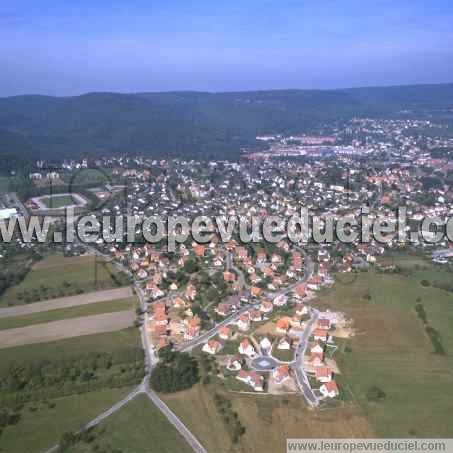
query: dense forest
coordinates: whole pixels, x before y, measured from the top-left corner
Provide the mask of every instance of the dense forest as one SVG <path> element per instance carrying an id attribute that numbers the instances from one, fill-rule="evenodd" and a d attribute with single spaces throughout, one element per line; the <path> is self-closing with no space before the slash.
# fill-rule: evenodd
<path id="1" fill-rule="evenodd" d="M 310 132 L 331 120 L 345 120 L 356 116 L 393 117 L 410 115 L 441 118 L 446 121 L 453 121 L 453 84 L 331 90 L 285 90 L 227 93 L 181 92 L 124 94 L 106 93 L 94 93 L 71 97 L 55 97 L 32 95 L 0 98 L 0 153 L 4 170 L 16 166 L 26 160 L 38 158 L 51 159 L 129 153 L 160 157 L 184 156 L 188 158 L 221 158 L 236 159 L 244 146 L 257 146 L 255 135 L 267 133 L 293 133 Z"/>

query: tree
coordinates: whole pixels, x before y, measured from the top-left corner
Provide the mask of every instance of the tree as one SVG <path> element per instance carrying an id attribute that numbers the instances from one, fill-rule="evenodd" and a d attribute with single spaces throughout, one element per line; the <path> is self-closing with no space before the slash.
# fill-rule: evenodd
<path id="1" fill-rule="evenodd" d="M 150 383 L 153 389 L 159 392 L 166 393 L 171 393 L 190 388 L 198 382 L 199 376 L 198 364 L 196 360 L 187 353 L 176 353 L 168 354 L 168 350 L 164 355 L 165 359 L 157 365 L 152 374 L 150 379 Z"/>
<path id="2" fill-rule="evenodd" d="M 385 399 L 386 395 L 384 391 L 378 387 L 377 386 L 373 386 L 368 389 L 367 393 L 367 397 L 368 401 L 373 402 L 378 402 L 384 399 Z"/>

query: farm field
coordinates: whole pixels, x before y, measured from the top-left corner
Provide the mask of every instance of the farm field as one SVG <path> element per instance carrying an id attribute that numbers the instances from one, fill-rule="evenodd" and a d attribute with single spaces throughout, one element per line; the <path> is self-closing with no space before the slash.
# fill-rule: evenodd
<path id="1" fill-rule="evenodd" d="M 380 437 L 453 437 L 453 426 L 449 421 L 453 408 L 453 399 L 446 396 L 453 383 L 453 294 L 443 290 L 430 287 L 425 288 L 420 283 L 420 278 L 426 276 L 414 271 L 406 277 L 398 274 L 382 274 L 371 272 L 359 274 L 353 283 L 345 284 L 339 282 L 330 290 L 323 292 L 316 304 L 342 311 L 354 320 L 355 335 L 348 343 L 348 351 L 336 356 L 342 374 L 342 378 L 352 390 L 354 397 L 368 417 L 372 427 Z M 434 348 L 415 310 L 416 303 L 421 303 L 426 313 L 429 325 L 438 331 L 446 355 L 434 354 Z M 385 397 L 378 402 L 369 401 L 367 394 L 372 387 L 377 387 L 385 393 Z"/>
<path id="2" fill-rule="evenodd" d="M 42 302 L 36 302 L 32 304 L 14 306 L 12 307 L 0 308 L 0 318 L 16 317 L 21 316 L 28 315 L 61 309 L 67 309 L 73 307 L 80 307 L 86 305 L 94 304 L 102 302 L 106 303 L 112 301 L 120 299 L 127 299 L 133 297 L 133 290 L 129 287 L 124 287 L 113 289 L 100 291 L 74 296 L 70 296 L 63 298 L 58 298 Z"/>
<path id="3" fill-rule="evenodd" d="M 245 421 L 246 431 L 241 438 L 239 451 L 245 453 L 250 451 L 268 453 L 286 451 L 286 438 L 366 438 L 373 437 L 374 433 L 366 417 L 357 406 L 351 405 L 314 411 L 307 407 L 302 396 L 297 395 L 285 396 L 264 396 L 238 395 L 233 398 L 233 406 L 240 419 Z"/>
<path id="4" fill-rule="evenodd" d="M 193 451 L 175 429 L 145 395 L 139 395 L 118 412 L 110 417 L 90 432 L 94 437 L 93 441 L 89 443 L 81 442 L 69 449 L 66 453 L 92 453 L 98 451 L 112 451 L 118 449 L 125 453 L 188 453 Z"/>
<path id="5" fill-rule="evenodd" d="M 129 310 L 134 311 L 137 302 L 135 297 L 130 298 L 87 304 L 83 304 L 79 306 L 72 306 L 67 308 L 57 309 L 34 313 L 27 315 L 18 316 L 14 317 L 0 318 L 0 331 L 3 330 L 27 326 L 61 320 L 115 312 Z"/>
<path id="6" fill-rule="evenodd" d="M 40 453 L 56 444 L 64 432 L 77 431 L 86 423 L 104 411 L 123 398 L 130 392 L 131 388 L 124 387 L 119 389 L 107 389 L 50 400 L 48 403 L 40 402 L 26 403 L 21 412 L 21 418 L 18 424 L 5 428 L 0 437 L 0 452 L 9 453 Z"/>
<path id="7" fill-rule="evenodd" d="M 70 319 L 66 319 L 22 327 L 4 330 L 0 330 L 0 348 L 6 348 L 29 344 L 50 342 L 68 338 L 77 337 L 125 329 L 132 326 L 135 319 L 135 313 L 131 310 L 106 313 L 96 315 L 79 317 Z"/>
<path id="8" fill-rule="evenodd" d="M 128 359 L 132 356 L 137 356 L 136 360 L 142 356 L 141 347 L 141 342 L 138 329 L 134 328 L 129 328 L 120 331 L 96 334 L 75 338 L 71 338 L 53 342 L 14 347 L 0 350 L 0 373 L 5 370 L 9 369 L 12 364 L 17 363 L 25 363 L 32 364 L 44 362 L 50 358 L 54 360 L 69 360 L 82 354 L 94 353 L 95 354 L 101 354 L 105 352 L 110 352 L 124 359 Z"/>
<path id="9" fill-rule="evenodd" d="M 39 262 L 34 264 L 31 270 L 19 285 L 9 288 L 0 298 L 0 306 L 10 306 L 75 295 L 97 290 L 123 286 L 128 284 L 127 278 L 116 270 L 112 264 L 98 261 L 97 268 L 97 282 L 95 282 L 95 256 L 65 257 L 61 255 L 52 255 Z"/>
<path id="10" fill-rule="evenodd" d="M 19 413 L 18 423 L 5 427 L 0 434 L 0 452 L 11 453 L 35 452 L 40 453 L 58 442 L 63 433 L 70 431 L 77 431 L 89 421 L 126 396 L 143 378 L 143 354 L 138 329 L 130 328 L 124 330 L 25 346 L 16 347 L 0 350 L 0 391 L 2 411 L 9 407 Z M 13 384 L 17 378 L 22 383 L 18 386 Z M 69 371 L 71 378 L 66 378 Z"/>
<path id="11" fill-rule="evenodd" d="M 213 392 L 207 391 L 207 388 L 197 383 L 192 389 L 168 395 L 159 395 L 170 408 L 183 422 L 209 452 L 217 452 L 221 453 L 238 451 L 233 446 L 224 424 L 217 411 L 213 398 Z"/>
<path id="12" fill-rule="evenodd" d="M 171 395 L 164 395 L 163 398 L 167 404 L 184 422 L 208 450 L 223 453 L 236 453 L 256 452 L 271 453 L 286 450 L 286 438 L 347 437 L 373 437 L 374 433 L 366 417 L 358 407 L 352 405 L 315 412 L 307 408 L 302 397 L 296 396 L 242 395 L 235 393 L 224 393 L 232 402 L 233 408 L 246 430 L 238 445 L 233 444 L 219 415 L 215 406 L 213 396 L 216 390 L 221 391 L 210 386 L 197 385 L 190 390 Z M 198 417 L 193 417 L 193 413 L 197 413 Z"/>

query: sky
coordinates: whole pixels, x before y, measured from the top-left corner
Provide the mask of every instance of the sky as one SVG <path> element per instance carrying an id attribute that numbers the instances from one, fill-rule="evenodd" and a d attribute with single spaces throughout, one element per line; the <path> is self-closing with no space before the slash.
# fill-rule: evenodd
<path id="1" fill-rule="evenodd" d="M 185 90 L 214 91 L 232 91 L 297 88 L 301 89 L 453 82 L 453 2 L 449 0 L 186 0 L 127 0 L 13 0 L 0 3 L 0 97 L 22 94 L 73 95 L 96 91 L 131 92 Z"/>

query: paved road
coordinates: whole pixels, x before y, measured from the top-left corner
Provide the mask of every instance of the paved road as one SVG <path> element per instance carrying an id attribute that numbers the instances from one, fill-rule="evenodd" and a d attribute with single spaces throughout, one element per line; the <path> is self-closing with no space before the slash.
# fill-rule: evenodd
<path id="1" fill-rule="evenodd" d="M 251 309 L 256 308 L 260 305 L 260 302 L 255 303 L 246 305 L 219 323 L 213 328 L 207 332 L 195 338 L 195 339 L 180 345 L 177 347 L 175 349 L 181 352 L 189 352 L 201 344 L 206 342 L 210 339 L 217 335 L 219 329 L 223 326 L 236 322 L 242 314 L 250 310 Z"/>
<path id="2" fill-rule="evenodd" d="M 139 394 L 144 392 L 144 384 L 143 381 L 140 385 L 131 392 L 123 399 L 101 414 L 94 419 L 89 422 L 80 429 L 77 433 L 80 433 L 94 427 L 107 418 L 119 410 L 133 399 Z M 45 451 L 45 453 L 53 453 L 58 451 L 59 446 L 58 444 Z"/>
<path id="3" fill-rule="evenodd" d="M 248 290 L 249 286 L 246 281 L 245 277 L 241 269 L 240 269 L 235 265 L 233 259 L 232 254 L 233 253 L 229 252 L 226 255 L 226 260 L 227 268 L 228 270 L 232 269 L 233 270 L 237 273 L 240 285 L 241 285 L 241 289 L 246 288 Z"/>
<path id="4" fill-rule="evenodd" d="M 198 346 L 206 342 L 218 334 L 218 332 L 221 327 L 236 322 L 243 313 L 260 306 L 260 302 L 257 302 L 246 305 L 219 323 L 213 328 L 207 332 L 190 341 L 183 344 L 176 348 L 178 351 L 185 352 L 189 352 Z M 280 290 L 275 293 L 269 293 L 268 296 L 273 298 L 290 293 L 292 290 L 300 284 L 305 282 L 313 275 L 313 263 L 308 255 L 303 249 L 297 247 L 305 256 L 304 276 L 299 280 L 293 284 Z M 240 269 L 231 267 L 237 272 L 245 283 L 245 277 Z M 226 258 L 231 260 L 231 255 L 229 254 Z M 226 263 L 231 265 L 231 261 Z"/>
<path id="5" fill-rule="evenodd" d="M 241 308 L 219 323 L 213 328 L 207 332 L 190 341 L 180 345 L 175 349 L 181 352 L 189 352 L 198 346 L 206 342 L 215 336 L 216 336 L 220 328 L 229 324 L 236 322 L 240 316 L 251 309 L 259 306 L 260 302 L 252 304 L 248 304 Z M 231 253 L 226 253 L 227 269 L 233 269 L 238 275 L 241 288 L 248 288 L 243 272 L 233 264 L 232 256 Z"/>
<path id="6" fill-rule="evenodd" d="M 145 321 L 140 328 L 141 337 L 145 355 L 145 360 L 146 374 L 141 384 L 122 400 L 100 415 L 86 424 L 80 432 L 95 426 L 119 410 L 139 394 L 144 392 L 167 419 L 178 431 L 196 453 L 207 453 L 207 451 L 193 434 L 189 430 L 184 424 L 170 409 L 149 386 L 149 380 L 154 367 L 158 360 L 153 347 L 149 342 L 148 335 L 146 334 L 147 306 L 145 295 L 138 282 L 134 284 L 139 299 L 141 308 L 144 313 Z M 55 453 L 58 449 L 58 444 L 45 452 L 46 453 Z M 90 248 L 91 252 L 106 257 L 102 253 Z M 114 262 L 120 269 L 125 270 L 124 265 Z"/>
<path id="7" fill-rule="evenodd" d="M 207 451 L 191 432 L 188 429 L 182 422 L 169 408 L 158 396 L 155 392 L 148 388 L 146 393 L 149 398 L 161 412 L 165 415 L 167 419 L 177 430 L 184 438 L 194 451 L 198 453 L 207 453 Z"/>
<path id="8" fill-rule="evenodd" d="M 135 288 L 139 297 L 141 307 L 145 317 L 145 321 L 141 327 L 141 334 L 143 346 L 145 350 L 146 363 L 148 372 L 144 380 L 144 390 L 149 398 L 160 410 L 164 414 L 167 419 L 178 431 L 184 438 L 194 451 L 198 453 L 207 453 L 207 452 L 198 440 L 189 430 L 179 418 L 178 418 L 149 386 L 149 381 L 152 371 L 158 360 L 157 359 L 154 348 L 150 343 L 146 330 L 147 319 L 148 317 L 146 300 L 144 293 L 139 284 L 135 284 Z"/>
<path id="9" fill-rule="evenodd" d="M 295 362 L 292 366 L 296 375 L 296 380 L 300 390 L 309 404 L 314 407 L 318 405 L 319 401 L 312 389 L 303 366 L 304 358 L 308 344 L 308 341 L 316 325 L 318 317 L 318 311 L 313 308 L 310 309 L 311 318 L 304 331 L 300 334 L 298 348 L 296 352 Z M 295 248 L 301 252 L 304 256 L 305 264 L 304 281 L 306 281 L 313 275 L 314 269 L 314 263 L 304 249 L 296 246 Z"/>
<path id="10" fill-rule="evenodd" d="M 318 317 L 318 311 L 312 308 L 311 311 L 311 318 L 307 326 L 299 338 L 299 342 L 296 354 L 296 359 L 292 367 L 295 371 L 297 383 L 307 402 L 313 407 L 318 405 L 319 401 L 312 389 L 304 369 L 304 358 L 308 344 L 308 341 L 315 327 Z"/>

